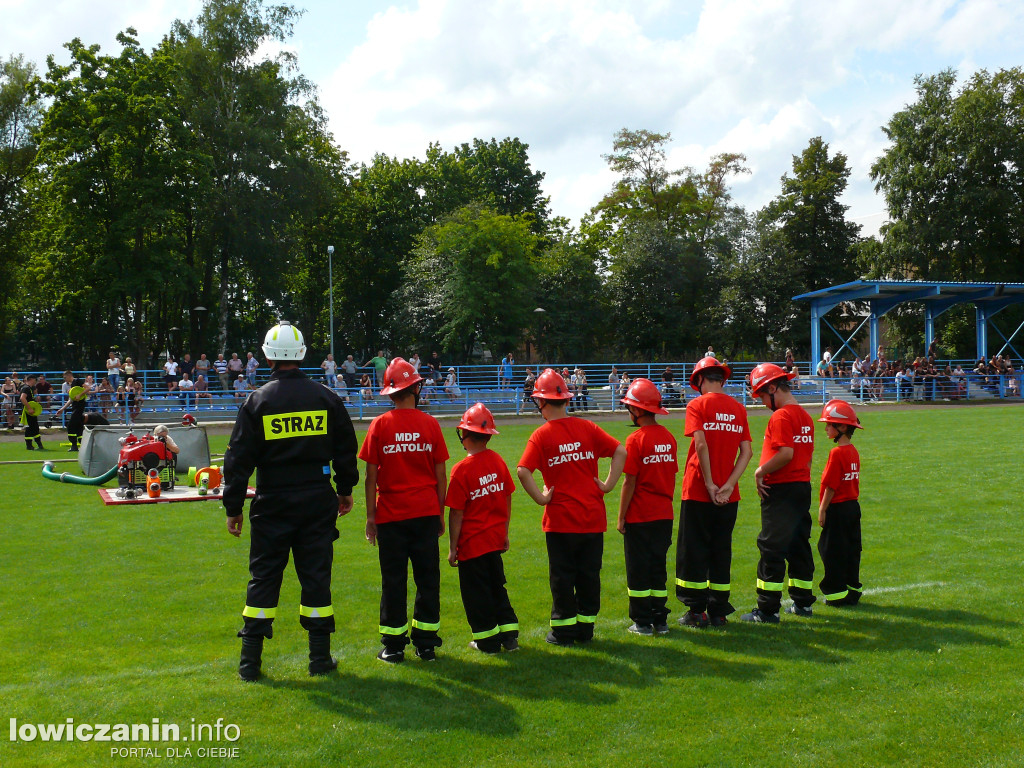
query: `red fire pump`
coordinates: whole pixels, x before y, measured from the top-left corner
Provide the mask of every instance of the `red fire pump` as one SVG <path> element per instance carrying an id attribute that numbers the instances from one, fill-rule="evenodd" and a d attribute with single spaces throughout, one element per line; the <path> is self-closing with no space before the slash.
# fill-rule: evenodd
<path id="1" fill-rule="evenodd" d="M 119 488 L 116 494 L 123 498 L 133 498 L 143 495 L 149 489 L 151 472 L 155 471 L 159 479 L 160 489 L 165 491 L 173 489 L 175 485 L 175 454 L 168 449 L 164 441 L 147 433 L 142 439 L 131 433 L 120 439 L 121 447 L 118 460 L 118 474 Z"/>

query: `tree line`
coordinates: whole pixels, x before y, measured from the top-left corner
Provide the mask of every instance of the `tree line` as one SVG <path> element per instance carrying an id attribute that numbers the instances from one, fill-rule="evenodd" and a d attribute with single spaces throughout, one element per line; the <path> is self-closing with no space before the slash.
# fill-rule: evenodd
<path id="1" fill-rule="evenodd" d="M 316 94 L 291 54 L 261 55 L 265 42 L 287 42 L 299 12 L 288 6 L 265 6 L 261 0 L 208 0 L 196 20 L 175 22 L 159 44 L 147 52 L 131 28 L 119 35 L 116 54 L 72 39 L 66 66 L 49 57 L 45 73 L 15 54 L 0 63 L 0 303 L 0 360 L 42 360 L 54 365 L 102 359 L 111 345 L 141 361 L 155 360 L 165 350 L 219 351 L 253 349 L 276 318 L 293 319 L 318 353 L 328 346 L 328 245 L 332 245 L 336 348 L 352 352 L 435 350 L 465 361 L 487 348 L 497 357 L 528 342 L 550 359 L 681 359 L 711 343 L 730 358 L 780 357 L 783 349 L 809 347 L 809 310 L 792 295 L 859 278 L 1010 281 L 1024 279 L 1024 74 L 1020 68 L 978 73 L 960 86 L 953 70 L 916 78 L 917 98 L 882 127 L 890 143 L 870 171 L 890 213 L 881 239 L 863 238 L 840 200 L 852 172 L 847 157 L 816 136 L 795 156 L 775 198 L 757 212 L 733 202 L 730 185 L 749 169 L 741 152 L 718 154 L 703 169 L 667 167 L 670 133 L 622 128 L 605 159 L 618 178 L 576 227 L 551 211 L 526 143 L 516 137 L 475 139 L 449 149 L 431 143 L 421 159 L 378 156 L 355 164 L 329 130 Z M 973 319 L 966 308 L 945 314 L 939 337 L 951 357 L 973 354 Z M 911 352 L 922 346 L 920 308 L 908 305 L 890 316 L 889 341 Z"/>

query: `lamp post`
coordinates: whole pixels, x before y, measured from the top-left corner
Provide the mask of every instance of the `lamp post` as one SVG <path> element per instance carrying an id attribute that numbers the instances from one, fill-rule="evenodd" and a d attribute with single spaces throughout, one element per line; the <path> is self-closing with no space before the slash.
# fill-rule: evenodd
<path id="1" fill-rule="evenodd" d="M 333 360 L 337 361 L 334 355 L 334 333 L 333 310 L 333 254 L 335 249 L 333 245 L 329 245 L 327 248 L 329 259 L 329 316 L 330 352 Z"/>
<path id="2" fill-rule="evenodd" d="M 537 320 L 537 351 L 538 361 L 541 359 L 540 354 L 541 350 L 542 320 L 543 316 L 546 312 L 545 308 L 538 307 L 533 310 Z"/>
<path id="3" fill-rule="evenodd" d="M 203 345 L 203 319 L 207 310 L 206 306 L 198 305 L 192 308 L 192 313 L 195 319 L 195 328 L 198 339 L 192 341 L 198 348 L 201 353 Z"/>

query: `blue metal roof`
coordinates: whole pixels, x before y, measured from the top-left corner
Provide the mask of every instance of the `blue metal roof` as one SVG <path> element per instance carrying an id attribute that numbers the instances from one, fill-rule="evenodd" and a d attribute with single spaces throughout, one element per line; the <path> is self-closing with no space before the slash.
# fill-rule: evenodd
<path id="1" fill-rule="evenodd" d="M 1024 296 L 1024 282 L 971 282 L 892 280 L 858 280 L 794 296 L 793 300 L 833 300 L 837 302 L 886 298 L 902 298 L 906 301 L 928 301 L 937 299 L 959 297 L 963 301 L 977 301 L 992 300 L 1012 295 Z"/>

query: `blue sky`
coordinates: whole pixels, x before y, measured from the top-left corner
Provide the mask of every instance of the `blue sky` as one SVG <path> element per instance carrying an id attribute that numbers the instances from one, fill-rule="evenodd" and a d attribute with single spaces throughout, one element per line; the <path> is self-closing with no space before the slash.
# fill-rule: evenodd
<path id="1" fill-rule="evenodd" d="M 517 136 L 529 145 L 534 167 L 544 172 L 553 212 L 576 220 L 602 198 L 614 181 L 601 156 L 610 151 L 613 132 L 625 126 L 671 133 L 670 166 L 703 168 L 713 154 L 727 151 L 745 153 L 751 173 L 733 180 L 734 198 L 753 210 L 779 193 L 779 179 L 810 138 L 819 135 L 848 157 L 853 172 L 846 198 L 851 216 L 871 232 L 881 223 L 884 207 L 868 177 L 871 163 L 886 146 L 881 127 L 893 112 L 913 99 L 913 75 L 954 67 L 963 80 L 975 71 L 1024 65 L 1024 3 L 1007 0 L 722 0 L 702 3 L 661 0 L 413 0 L 403 3 L 308 0 L 294 4 L 306 9 L 291 42 L 303 73 L 317 84 L 337 142 L 357 160 L 369 160 L 377 151 L 400 157 L 421 156 L 431 140 L 449 147 L 475 138 Z M 202 5 L 196 0 L 53 0 L 0 0 L 0 56 L 19 52 L 40 63 L 73 36 L 113 51 L 115 33 L 131 24 L 145 45 L 155 45 L 175 18 L 192 18 Z"/>

